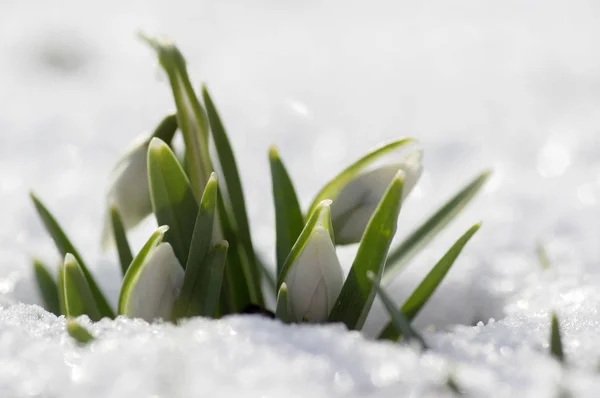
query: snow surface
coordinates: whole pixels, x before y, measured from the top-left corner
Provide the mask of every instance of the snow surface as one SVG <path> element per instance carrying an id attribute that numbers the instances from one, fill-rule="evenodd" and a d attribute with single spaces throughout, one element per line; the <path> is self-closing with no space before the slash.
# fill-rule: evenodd
<path id="1" fill-rule="evenodd" d="M 85 2 L 72 0 L 38 1 L 3 0 L 0 4 L 0 202 L 0 299 L 0 397 L 151 397 L 228 396 L 237 397 L 444 396 L 444 378 L 451 372 L 457 383 L 474 396 L 556 397 L 562 389 L 576 396 L 597 397 L 600 385 L 596 370 L 600 358 L 599 331 L 600 185 L 600 53 L 598 49 L 600 6 L 592 1 L 345 1 L 119 1 Z M 31 187 L 48 204 L 74 239 L 114 301 L 117 297 L 119 273 L 115 253 L 100 253 L 99 238 L 107 176 L 118 155 L 138 133 L 150 130 L 173 105 L 168 88 L 151 51 L 134 37 L 137 30 L 173 36 L 187 57 L 194 82 L 207 81 L 221 110 L 238 155 L 257 246 L 266 254 L 273 253 L 273 220 L 266 150 L 270 143 L 278 144 L 305 206 L 323 182 L 364 151 L 382 141 L 407 135 L 418 137 L 425 150 L 425 174 L 403 210 L 398 235 L 402 236 L 481 169 L 492 166 L 495 174 L 478 200 L 406 270 L 390 288 L 396 301 L 405 298 L 453 239 L 478 219 L 485 223 L 417 321 L 434 350 L 421 356 L 410 347 L 375 342 L 337 326 L 287 326 L 254 317 L 233 317 L 214 322 L 197 318 L 178 328 L 122 319 L 88 326 L 99 338 L 87 348 L 79 348 L 65 335 L 64 322 L 35 306 L 18 304 L 40 302 L 32 283 L 30 255 L 59 261 L 26 196 Z M 563 371 L 547 354 L 550 310 L 558 310 L 570 369 Z M 536 262 L 533 248 L 539 240 L 547 246 L 554 268 L 543 273 Z M 386 321 L 379 302 L 368 321 L 367 337 Z M 132 234 L 138 246 L 153 227 L 151 219 Z M 347 267 L 353 251 L 344 249 L 342 256 Z"/>

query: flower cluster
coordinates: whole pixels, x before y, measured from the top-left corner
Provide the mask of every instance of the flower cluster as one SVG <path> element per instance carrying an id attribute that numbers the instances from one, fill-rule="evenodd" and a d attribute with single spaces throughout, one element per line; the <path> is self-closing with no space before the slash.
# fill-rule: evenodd
<path id="1" fill-rule="evenodd" d="M 153 321 L 159 319 L 173 321 L 192 316 L 221 317 L 228 314 L 261 311 L 267 313 L 265 296 L 271 294 L 276 304 L 272 315 L 284 322 L 341 322 L 354 331 L 362 328 L 376 295 L 380 294 L 390 311 L 391 321 L 381 332 L 380 338 L 396 340 L 400 337 L 418 336 L 410 327 L 410 322 L 427 302 L 479 225 L 469 228 L 441 258 L 399 310 L 391 305 L 382 286 L 390 282 L 414 255 L 440 232 L 477 193 L 489 175 L 487 171 L 480 174 L 420 225 L 400 244 L 392 246 L 401 206 L 417 183 L 422 172 L 422 150 L 413 138 L 404 138 L 385 143 L 365 154 L 326 183 L 306 211 L 301 208 L 293 183 L 275 146 L 268 149 L 276 220 L 276 264 L 268 265 L 254 249 L 242 187 L 231 143 L 207 88 L 203 87 L 198 98 L 189 80 L 183 56 L 171 42 L 144 38 L 154 49 L 168 77 L 176 107 L 176 113 L 167 115 L 152 133 L 137 140 L 113 169 L 107 196 L 107 214 L 101 242 L 105 248 L 116 247 L 123 275 L 117 311 L 111 307 L 82 258 L 54 217 L 35 195 L 31 194 L 35 207 L 65 261 L 59 266 L 57 282 L 39 259 L 34 262 L 36 278 L 47 309 L 71 317 L 86 314 L 93 320 L 121 315 Z M 134 256 L 127 238 L 127 231 L 153 213 L 159 227 Z M 349 273 L 345 276 L 336 252 L 337 245 L 359 245 Z M 172 146 L 174 134 L 182 134 L 184 152 L 177 155 Z M 89 338 L 74 324 L 73 330 Z M 214 154 L 208 148 L 214 144 Z"/>

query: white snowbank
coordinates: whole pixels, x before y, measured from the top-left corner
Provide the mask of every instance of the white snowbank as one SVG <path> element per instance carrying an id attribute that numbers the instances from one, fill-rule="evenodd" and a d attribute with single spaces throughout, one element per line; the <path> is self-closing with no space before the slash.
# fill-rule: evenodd
<path id="1" fill-rule="evenodd" d="M 0 395 L 4 397 L 47 396 L 108 397 L 143 396 L 377 396 L 440 395 L 445 393 L 442 380 L 452 368 L 458 383 L 476 396 L 553 396 L 561 382 L 575 395 L 595 397 L 600 389 L 595 371 L 600 355 L 597 336 L 600 306 L 598 260 L 600 177 L 600 67 L 598 7 L 588 1 L 504 2 L 465 0 L 452 2 L 356 1 L 203 1 L 85 2 L 58 0 L 51 2 L 4 1 L 0 5 L 0 221 L 0 297 L 5 306 L 0 311 Z M 101 338 L 89 348 L 77 348 L 65 335 L 63 321 L 30 306 L 10 306 L 14 301 L 37 302 L 29 262 L 30 254 L 59 261 L 28 200 L 27 191 L 32 187 L 58 216 L 114 300 L 117 296 L 119 272 L 115 254 L 98 252 L 104 190 L 111 165 L 133 137 L 152 128 L 173 104 L 152 52 L 134 38 L 136 29 L 173 36 L 188 58 L 191 76 L 208 82 L 232 138 L 239 160 L 257 245 L 265 253 L 273 253 L 273 221 L 266 151 L 269 144 L 277 143 L 306 206 L 320 185 L 347 163 L 380 141 L 410 134 L 420 139 L 425 149 L 425 174 L 402 213 L 398 235 L 408 234 L 416 222 L 483 168 L 492 167 L 496 171 L 485 192 L 390 288 L 400 303 L 458 234 L 479 219 L 485 223 L 417 321 L 418 327 L 437 326 L 439 332 L 425 335 L 436 351 L 421 357 L 409 348 L 372 342 L 338 327 L 285 327 L 272 321 L 240 317 L 214 322 L 198 319 L 178 328 L 133 321 L 101 322 L 90 329 Z M 576 369 L 562 376 L 558 365 L 546 355 L 550 310 L 557 309 L 565 336 L 566 354 Z M 535 262 L 534 244 L 545 242 L 555 269 L 544 274 Z M 379 303 L 370 316 L 367 333 L 372 335 L 385 320 Z M 153 226 L 150 220 L 133 234 L 138 246 Z M 343 250 L 343 256 L 349 264 L 352 250 Z"/>

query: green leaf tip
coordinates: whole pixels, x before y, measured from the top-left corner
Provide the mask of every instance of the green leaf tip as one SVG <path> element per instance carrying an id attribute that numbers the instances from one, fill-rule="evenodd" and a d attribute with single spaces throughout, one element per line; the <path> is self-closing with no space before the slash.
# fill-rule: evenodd
<path id="1" fill-rule="evenodd" d="M 115 205 L 111 205 L 109 209 L 111 225 L 114 239 L 116 244 L 119 260 L 121 267 L 122 273 L 124 276 L 133 259 L 133 255 L 126 235 L 126 231 L 121 217 L 117 208 Z"/>
<path id="2" fill-rule="evenodd" d="M 58 290 L 57 284 L 45 265 L 38 259 L 34 258 L 33 260 L 34 274 L 43 303 L 46 310 L 53 313 L 58 316 L 61 314 Z"/>
<path id="3" fill-rule="evenodd" d="M 390 251 L 381 284 L 386 285 L 392 281 L 402 270 L 408 263 L 413 258 L 443 230 L 467 205 L 477 194 L 481 189 L 491 174 L 491 170 L 487 169 L 480 173 L 452 197 L 448 200 L 440 207 L 397 246 Z"/>
<path id="4" fill-rule="evenodd" d="M 544 270 L 549 270 L 551 267 L 551 262 L 547 252 L 546 249 L 542 243 L 538 243 L 536 246 L 536 253 L 539 265 Z"/>
<path id="5" fill-rule="evenodd" d="M 69 335 L 80 345 L 85 345 L 96 339 L 91 334 L 87 329 L 71 318 L 67 318 L 66 323 L 66 329 Z"/>
<path id="6" fill-rule="evenodd" d="M 559 361 L 564 364 L 565 360 L 559 322 L 557 315 L 553 312 L 551 316 L 551 322 L 550 345 L 550 351 L 551 355 Z"/>
<path id="7" fill-rule="evenodd" d="M 413 320 L 427 303 L 445 277 L 468 242 L 481 226 L 481 221 L 470 227 L 453 245 L 436 264 L 421 282 L 405 302 L 400 310 L 406 317 L 409 321 Z M 379 335 L 379 338 L 395 340 L 399 337 L 398 333 L 392 322 L 389 322 Z"/>
<path id="8" fill-rule="evenodd" d="M 199 201 L 210 172 L 213 170 L 208 144 L 209 139 L 208 120 L 206 113 L 198 99 L 190 81 L 185 64 L 185 59 L 173 41 L 168 39 L 151 37 L 140 32 L 139 37 L 154 49 L 162 66 L 168 77 L 177 110 L 177 122 L 185 143 L 187 169 L 195 198 Z"/>
<path id="9" fill-rule="evenodd" d="M 69 252 L 77 261 L 80 268 L 83 273 L 100 311 L 101 315 L 107 317 L 114 318 L 114 313 L 111 308 L 91 273 L 86 266 L 78 252 L 56 219 L 34 193 L 30 191 L 30 198 L 32 199 L 34 206 L 40 217 L 45 228 L 51 237 L 61 257 L 65 257 Z"/>
<path id="10" fill-rule="evenodd" d="M 66 314 L 67 316 L 76 317 L 80 315 L 88 315 L 92 320 L 97 321 L 103 317 L 100 312 L 96 301 L 83 271 L 75 256 L 71 253 L 67 253 L 64 262 L 64 267 L 62 275 L 63 281 L 63 293 Z"/>
<path id="11" fill-rule="evenodd" d="M 268 153 L 269 159 L 273 160 L 275 159 L 279 159 L 280 157 L 279 149 L 278 148 L 275 144 L 271 144 L 268 149 Z"/>
<path id="12" fill-rule="evenodd" d="M 288 289 L 286 283 L 282 283 L 279 289 L 277 296 L 276 309 L 275 314 L 276 318 L 280 320 L 285 323 L 290 323 L 290 316 L 288 308 Z"/>
<path id="13" fill-rule="evenodd" d="M 416 341 L 422 350 L 428 349 L 428 346 L 420 334 L 414 330 L 410 324 L 410 322 L 401 311 L 398 311 L 396 305 L 382 287 L 380 286 L 379 279 L 375 273 L 369 271 L 366 276 L 373 286 L 380 298 L 391 319 L 394 326 L 397 330 L 398 336 L 403 336 L 408 341 Z"/>

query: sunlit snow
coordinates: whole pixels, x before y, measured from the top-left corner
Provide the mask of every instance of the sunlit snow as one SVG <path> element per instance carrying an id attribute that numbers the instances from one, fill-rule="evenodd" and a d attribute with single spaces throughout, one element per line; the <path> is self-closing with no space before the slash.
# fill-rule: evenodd
<path id="1" fill-rule="evenodd" d="M 589 1 L 329 1 L 236 0 L 214 1 L 3 1 L 0 7 L 0 293 L 0 397 L 358 397 L 451 396 L 443 381 L 449 375 L 472 396 L 550 397 L 566 391 L 579 398 L 599 395 L 600 327 L 600 155 L 600 5 Z M 370 341 L 386 320 L 382 306 L 376 302 L 363 336 L 338 326 L 289 326 L 256 317 L 233 317 L 217 321 L 194 319 L 179 327 L 122 319 L 86 324 L 99 338 L 87 348 L 78 348 L 64 331 L 64 320 L 25 303 L 40 303 L 32 279 L 31 256 L 40 256 L 51 264 L 60 261 L 29 201 L 28 192 L 32 188 L 59 218 L 116 304 L 120 276 L 116 253 L 99 251 L 106 187 L 111 166 L 137 135 L 152 128 L 173 105 L 168 86 L 152 51 L 135 36 L 138 31 L 171 36 L 185 53 L 195 86 L 207 81 L 231 136 L 243 178 L 256 245 L 267 256 L 274 258 L 274 225 L 267 157 L 268 145 L 277 144 L 306 208 L 319 187 L 349 162 L 382 141 L 409 135 L 419 139 L 425 151 L 423 177 L 401 212 L 398 236 L 405 236 L 421 220 L 480 171 L 491 167 L 495 173 L 478 199 L 398 277 L 388 290 L 398 302 L 405 298 L 458 235 L 480 219 L 484 224 L 416 322 L 433 349 L 422 356 L 410 347 Z M 559 313 L 569 367 L 565 372 L 547 354 L 551 310 Z M 542 272 L 534 253 L 538 242 L 547 248 L 553 269 Z M 155 225 L 148 219 L 131 235 L 138 248 Z M 339 251 L 346 270 L 352 261 L 352 248 Z"/>

